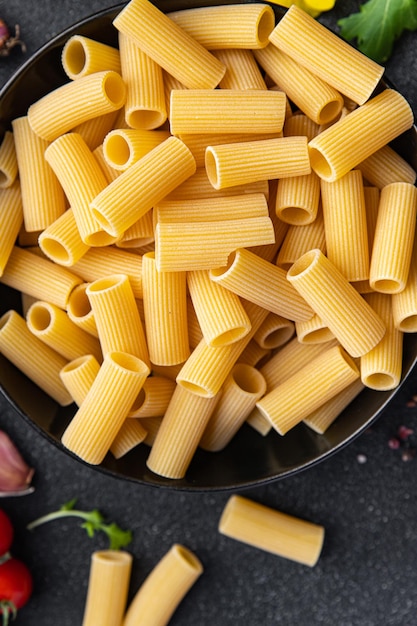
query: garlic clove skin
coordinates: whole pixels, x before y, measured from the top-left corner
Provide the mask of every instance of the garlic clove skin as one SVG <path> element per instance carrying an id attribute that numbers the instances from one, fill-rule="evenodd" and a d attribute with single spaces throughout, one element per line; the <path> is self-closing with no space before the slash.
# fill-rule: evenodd
<path id="1" fill-rule="evenodd" d="M 34 469 L 29 467 L 22 457 L 16 446 L 10 438 L 5 432 L 0 430 L 0 496 L 25 495 L 34 491 L 31 482 L 34 473 Z"/>

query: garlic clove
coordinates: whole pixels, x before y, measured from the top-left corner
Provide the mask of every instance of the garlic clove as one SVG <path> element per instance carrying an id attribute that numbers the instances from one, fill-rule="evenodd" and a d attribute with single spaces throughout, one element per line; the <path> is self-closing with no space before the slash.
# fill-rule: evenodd
<path id="1" fill-rule="evenodd" d="M 31 485 L 31 481 L 34 473 L 34 469 L 29 467 L 22 457 L 17 448 L 9 436 L 5 432 L 0 430 L 0 496 L 26 495 L 34 490 Z"/>

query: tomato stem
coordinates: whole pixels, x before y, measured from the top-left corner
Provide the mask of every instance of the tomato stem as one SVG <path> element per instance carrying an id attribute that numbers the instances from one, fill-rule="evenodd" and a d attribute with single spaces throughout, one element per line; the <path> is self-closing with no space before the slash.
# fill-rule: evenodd
<path id="1" fill-rule="evenodd" d="M 3 621 L 2 619 L 3 626 L 8 626 L 9 622 L 9 620 L 10 614 L 14 620 L 17 614 L 17 609 L 14 603 L 13 602 L 4 600 L 5 601 L 0 601 L 0 611 L 3 616 Z"/>

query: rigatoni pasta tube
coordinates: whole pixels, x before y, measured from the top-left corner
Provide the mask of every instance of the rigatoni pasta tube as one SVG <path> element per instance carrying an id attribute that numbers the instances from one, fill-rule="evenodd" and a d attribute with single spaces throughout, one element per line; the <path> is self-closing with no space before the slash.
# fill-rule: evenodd
<path id="1" fill-rule="evenodd" d="M 228 500 L 223 510 L 218 527 L 220 533 L 234 539 L 284 558 L 312 567 L 316 564 L 321 553 L 325 534 L 325 530 L 323 526 L 286 514 L 239 495 L 232 495 Z"/>
<path id="2" fill-rule="evenodd" d="M 44 153 L 49 144 L 46 140 L 39 137 L 32 131 L 27 116 L 13 119 L 12 126 L 18 165 L 24 214 L 25 228 L 28 232 L 43 230 L 63 213 L 66 207 L 64 193 L 54 172 L 45 159 Z"/>
<path id="3" fill-rule="evenodd" d="M 240 184 L 246 184 L 261 180 L 299 176 L 310 174 L 311 170 L 306 137 L 300 136 L 298 137 L 285 137 L 238 143 L 208 146 L 206 150 L 206 159 L 205 164 L 208 177 L 214 188 L 221 189 Z M 235 168 L 238 161 L 240 168 Z"/>
<path id="4" fill-rule="evenodd" d="M 323 214 L 321 205 L 320 204 L 316 218 L 313 222 L 303 225 L 290 225 L 286 233 L 283 241 L 276 258 L 276 264 L 284 270 L 288 270 L 295 261 L 305 253 L 312 249 L 319 248 L 325 255 L 326 251 L 326 243 Z"/>
<path id="5" fill-rule="evenodd" d="M 14 247 L 17 238 L 23 223 L 23 210 L 21 193 L 19 181 L 15 181 L 10 187 L 0 188 L 0 239 L 1 243 L 0 252 L 0 276 L 1 276 Z"/>
<path id="6" fill-rule="evenodd" d="M 204 167 L 198 167 L 194 175 L 192 176 L 170 193 L 163 201 L 186 201 L 193 200 L 197 198 L 212 198 L 221 196 L 223 198 L 229 195 L 255 194 L 262 193 L 268 201 L 269 193 L 268 181 L 258 181 L 245 185 L 231 187 L 226 189 L 218 190 L 214 189 L 209 180 L 206 171 Z M 204 163 L 204 154 L 203 156 L 203 165 Z"/>
<path id="7" fill-rule="evenodd" d="M 408 183 L 393 183 L 383 188 L 381 192 L 371 258 L 369 281 L 372 288 L 377 291 L 392 294 L 400 292 L 405 288 L 411 261 L 416 222 L 417 206 L 417 187 Z"/>
<path id="8" fill-rule="evenodd" d="M 72 266 L 91 248 L 82 240 L 72 208 L 69 208 L 56 220 L 51 224 L 39 235 L 38 242 L 39 246 L 45 255 L 51 260 L 60 265 L 67 266 Z"/>
<path id="9" fill-rule="evenodd" d="M 190 89 L 198 88 L 207 89 L 212 89 L 217 86 L 224 74 L 226 68 L 206 49 L 148 0 L 131 0 L 125 8 L 119 12 L 113 23 L 117 30 L 133 40 L 137 45 L 167 72 L 172 75 L 181 83 Z"/>
<path id="10" fill-rule="evenodd" d="M 207 397 L 215 396 L 220 390 L 224 382 L 243 351 L 268 315 L 268 310 L 247 301 L 242 301 L 251 324 L 251 329 L 244 337 L 227 346 L 213 347 L 209 346 L 203 338 L 193 351 L 178 373 L 176 379 L 178 384 L 197 394 Z"/>
<path id="11" fill-rule="evenodd" d="M 336 90 L 309 70 L 273 45 L 271 44 L 262 49 L 254 51 L 254 55 L 260 65 L 266 72 L 296 105 L 300 110 L 317 124 L 326 124 L 334 121 L 340 113 L 344 104 L 342 95 Z"/>
<path id="12" fill-rule="evenodd" d="M 133 404 L 129 413 L 129 417 L 139 418 L 152 417 L 162 417 L 165 413 L 175 389 L 176 385 L 175 381 L 163 376 L 154 374 L 148 377 Z"/>
<path id="13" fill-rule="evenodd" d="M 310 224 L 316 219 L 320 204 L 320 179 L 314 171 L 309 174 L 278 179 L 275 211 L 278 218 L 292 225 L 303 225 Z"/>
<path id="14" fill-rule="evenodd" d="M 262 3 L 226 5 L 187 9 L 168 13 L 168 17 L 181 27 L 206 48 L 210 50 L 217 49 L 253 49 L 262 48 L 267 45 L 269 36 L 275 25 L 275 16 L 271 7 Z"/>
<path id="15" fill-rule="evenodd" d="M 111 274 L 124 274 L 128 276 L 135 298 L 142 298 L 143 293 L 142 288 L 142 256 L 124 250 L 120 250 L 114 247 L 108 247 L 104 248 L 90 248 L 86 254 L 71 268 L 73 272 L 87 282 L 92 282 L 100 278 L 103 278 Z"/>
<path id="16" fill-rule="evenodd" d="M 34 133 L 40 137 L 49 141 L 53 141 L 79 124 L 93 118 L 119 109 L 124 105 L 126 98 L 126 85 L 118 72 L 108 71 L 97 72 L 67 83 L 50 92 L 31 105 L 28 110 L 28 121 Z"/>
<path id="17" fill-rule="evenodd" d="M 43 257 L 15 245 L 10 255 L 3 273 L 0 277 L 0 282 L 38 299 L 48 301 L 65 310 L 72 290 L 83 281 L 70 271 Z"/>
<path id="18" fill-rule="evenodd" d="M 254 336 L 254 340 L 261 348 L 271 350 L 282 346 L 289 341 L 294 334 L 295 330 L 295 326 L 293 322 L 283 317 L 270 312 Z"/>
<path id="19" fill-rule="evenodd" d="M 381 319 L 330 260 L 320 250 L 316 249 L 308 252 L 298 259 L 288 271 L 287 276 L 288 280 L 299 292 L 319 316 L 350 355 L 358 357 L 370 351 L 384 336 L 386 329 L 385 325 Z"/>
<path id="20" fill-rule="evenodd" d="M 0 353 L 11 362 L 41 389 L 55 400 L 60 406 L 69 406 L 72 402 L 72 398 L 61 381 L 59 375 L 60 370 L 66 364 L 67 360 L 41 341 L 30 332 L 24 319 L 15 310 L 8 310 L 0 319 Z"/>
<path id="21" fill-rule="evenodd" d="M 169 137 L 134 164 L 111 183 L 91 201 L 90 206 L 95 217 L 105 230 L 114 236 L 119 236 L 164 197 L 195 172 L 196 166 L 194 158 L 189 150 L 182 141 L 174 137 Z"/>
<path id="22" fill-rule="evenodd" d="M 388 294 L 375 292 L 364 295 L 365 299 L 381 318 L 385 323 L 387 330 L 382 340 L 370 351 L 361 357 L 360 364 L 361 377 L 363 384 L 372 389 L 386 391 L 396 388 L 401 380 L 403 347 L 403 334 L 399 329 L 395 327 L 392 309 L 392 296 Z"/>
<path id="23" fill-rule="evenodd" d="M 103 142 L 103 154 L 105 159 L 114 169 L 123 171 L 132 165 L 152 149 L 161 143 L 170 136 L 169 131 L 161 130 L 152 130 L 131 128 L 125 129 L 115 129 L 110 131 L 106 136 Z"/>
<path id="24" fill-rule="evenodd" d="M 115 238 L 104 231 L 94 218 L 89 207 L 89 202 L 101 191 L 107 187 L 107 180 L 101 168 L 93 154 L 79 133 L 71 132 L 61 136 L 49 145 L 45 152 L 45 158 L 57 176 L 67 197 L 73 212 L 82 241 L 87 245 L 104 246 L 114 243 Z"/>
<path id="25" fill-rule="evenodd" d="M 11 186 L 16 179 L 18 172 L 18 165 L 13 132 L 7 129 L 0 144 L 0 188 L 5 188 Z"/>
<path id="26" fill-rule="evenodd" d="M 128 595 L 132 562 L 132 555 L 125 551 L 115 550 L 104 550 L 94 552 L 91 557 L 89 578 L 83 616 L 82 626 L 121 626 L 126 607 Z"/>
<path id="27" fill-rule="evenodd" d="M 392 89 L 385 89 L 363 105 L 339 120 L 315 137 L 309 143 L 309 151 L 312 169 L 322 178 L 330 182 L 338 179 L 385 145 L 403 133 L 413 125 L 413 113 L 409 104 L 401 94 Z M 349 150 L 345 149 L 348 144 Z"/>
<path id="28" fill-rule="evenodd" d="M 361 375 L 354 361 L 341 346 L 335 346 L 325 351 L 260 399 L 255 405 L 271 423 L 273 427 L 280 435 L 284 435 L 293 428 L 309 414 L 356 380 Z"/>
<path id="29" fill-rule="evenodd" d="M 113 351 L 127 352 L 139 358 L 149 364 L 149 357 L 145 334 L 128 276 L 121 274 L 113 274 L 104 278 L 94 281 L 88 285 L 86 291 L 93 313 L 103 354 Z"/>
<path id="30" fill-rule="evenodd" d="M 301 322 L 296 322 L 295 326 L 297 338 L 301 343 L 316 343 L 327 342 L 334 339 L 334 335 L 317 314 L 316 314 L 309 320 Z"/>
<path id="31" fill-rule="evenodd" d="M 99 371 L 87 395 L 64 432 L 62 438 L 62 444 L 76 455 L 88 463 L 95 465 L 100 464 L 109 450 L 133 403 L 150 371 L 145 363 L 130 353 L 116 352 L 107 352 Z"/>
<path id="32" fill-rule="evenodd" d="M 307 303 L 287 281 L 285 271 L 268 261 L 259 257 L 248 249 L 240 248 L 230 255 L 228 266 L 211 269 L 209 278 L 240 296 L 274 313 L 293 321 L 306 320 L 313 316 L 313 311 Z"/>
<path id="33" fill-rule="evenodd" d="M 52 348 L 66 359 L 70 361 L 79 357 L 85 354 L 91 354 L 99 361 L 103 360 L 99 341 L 95 337 L 84 331 L 71 321 L 66 312 L 51 303 L 42 301 L 36 301 L 29 309 L 26 315 L 26 319 L 29 330 L 46 344 Z"/>
<path id="34" fill-rule="evenodd" d="M 240 91 L 236 90 L 175 90 L 171 91 L 170 114 L 170 126 L 172 134 L 177 135 L 184 133 L 196 134 L 221 133 L 263 133 L 280 132 L 284 125 L 286 96 L 283 92 L 263 90 Z"/>
<path id="35" fill-rule="evenodd" d="M 182 271 L 205 270 L 225 266 L 229 255 L 238 248 L 267 245 L 275 242 L 275 235 L 272 220 L 267 216 L 254 218 L 228 219 L 215 221 L 182 223 L 176 222 L 158 223 L 155 230 L 155 252 L 158 271 Z"/>
<path id="36" fill-rule="evenodd" d="M 261 71 L 251 49 L 219 49 L 213 53 L 226 67 L 226 72 L 219 84 L 220 89 L 268 89 Z"/>
<path id="37" fill-rule="evenodd" d="M 231 219 L 242 219 L 268 216 L 268 205 L 264 194 L 260 192 L 258 193 L 247 193 L 224 197 L 220 196 L 203 198 L 197 196 L 191 199 L 173 200 L 165 199 L 154 206 L 154 223 L 169 222 L 181 223 L 220 221 Z"/>
<path id="38" fill-rule="evenodd" d="M 75 403 L 79 406 L 82 404 L 100 369 L 100 364 L 92 354 L 85 354 L 72 360 L 63 367 L 60 371 L 60 378 L 71 395 Z"/>
<path id="39" fill-rule="evenodd" d="M 86 291 L 90 283 L 81 283 L 73 289 L 68 300 L 67 307 L 67 312 L 70 319 L 81 328 L 93 336 L 98 337 L 98 333 L 91 304 L 87 295 Z"/>
<path id="40" fill-rule="evenodd" d="M 186 274 L 182 272 L 158 272 L 156 268 L 155 256 L 152 252 L 144 254 L 142 260 L 143 299 L 147 342 L 151 362 L 160 365 L 173 365 L 184 362 L 188 358 L 190 351 L 188 336 L 187 315 L 187 287 Z"/>
<path id="41" fill-rule="evenodd" d="M 326 255 L 350 282 L 369 279 L 369 269 L 370 255 L 368 245 L 367 222 L 365 201 L 362 174 L 359 170 L 352 170 L 334 182 L 321 181 L 321 193 L 326 243 Z"/>
<path id="42" fill-rule="evenodd" d="M 121 70 L 119 51 L 114 47 L 103 43 L 82 35 L 74 35 L 68 39 L 63 48 L 61 58 L 63 68 L 68 77 L 72 80 L 78 79 L 82 77 L 96 72 L 112 70 L 120 74 Z"/>
<path id="43" fill-rule="evenodd" d="M 206 270 L 188 272 L 187 277 L 188 288 L 203 335 L 207 343 L 212 346 L 227 345 L 245 336 L 251 328 L 250 321 L 237 295 L 211 280 Z"/>
<path id="44" fill-rule="evenodd" d="M 406 182 L 412 184 L 416 182 L 417 174 L 411 165 L 392 148 L 387 145 L 381 148 L 356 166 L 362 172 L 363 176 L 370 184 L 376 186 L 379 190 L 385 186 L 394 182 Z"/>
<path id="45" fill-rule="evenodd" d="M 150 453 L 146 462 L 149 469 L 156 474 L 172 479 L 180 479 L 184 477 L 197 449 L 201 437 L 220 396 L 219 393 L 210 397 L 201 395 L 181 385 L 177 385 L 156 436 Z"/>
<path id="46" fill-rule="evenodd" d="M 142 50 L 128 37 L 119 32 L 119 45 L 122 76 L 127 88 L 126 100 L 124 110 L 126 122 L 130 128 L 143 129 L 153 129 L 163 125 L 167 118 L 167 114 L 165 102 L 165 93 L 163 81 L 163 74 L 161 66 L 157 63 Z"/>
<path id="47" fill-rule="evenodd" d="M 203 572 L 203 567 L 200 561 L 192 551 L 180 544 L 174 544 L 153 569 L 143 583 L 130 603 L 123 622 L 123 626 L 166 626 L 180 603 L 192 586 Z M 163 594 L 159 593 L 163 587 Z"/>
<path id="48" fill-rule="evenodd" d="M 261 373 L 254 367 L 238 362 L 233 368 L 231 373 L 226 380 L 222 388 L 220 399 L 207 425 L 199 444 L 204 450 L 215 451 L 223 449 L 231 440 L 245 421 L 247 417 L 255 406 L 257 400 L 263 396 L 266 390 L 266 382 Z"/>
<path id="49" fill-rule="evenodd" d="M 417 332 L 417 244 L 415 240 L 406 286 L 401 292 L 392 295 L 392 310 L 395 327 L 406 333 L 413 332 Z"/>
<path id="50" fill-rule="evenodd" d="M 269 38 L 270 42 L 346 96 L 358 104 L 363 104 L 371 95 L 384 72 L 384 68 L 354 48 L 305 12 L 293 4 L 281 20 L 276 25 Z M 356 76 L 354 81 L 351 76 Z"/>
<path id="51" fill-rule="evenodd" d="M 307 416 L 303 421 L 306 425 L 317 433 L 323 435 L 331 425 L 339 416 L 342 412 L 359 394 L 365 387 L 361 379 L 359 378 L 336 395 Z"/>

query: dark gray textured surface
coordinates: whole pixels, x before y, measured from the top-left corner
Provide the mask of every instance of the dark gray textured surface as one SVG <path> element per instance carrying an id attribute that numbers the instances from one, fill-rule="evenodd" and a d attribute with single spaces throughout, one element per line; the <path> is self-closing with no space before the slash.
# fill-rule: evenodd
<path id="1" fill-rule="evenodd" d="M 142 487 L 105 476 L 67 457 L 27 426 L 0 396 L 0 427 L 8 431 L 27 459 L 36 469 L 35 494 L 22 498 L 7 498 L 0 502 L 16 524 L 14 552 L 29 564 L 33 572 L 35 588 L 31 601 L 19 614 L 15 626 L 71 626 L 81 624 L 91 552 L 107 546 L 103 537 L 88 539 L 75 520 L 50 523 L 30 533 L 25 528 L 27 523 L 76 496 L 82 508 L 99 508 L 107 517 L 134 531 L 134 540 L 129 549 L 134 556 L 131 593 L 135 591 L 147 574 L 174 542 L 183 543 L 197 553 L 205 568 L 204 574 L 186 597 L 171 622 L 174 626 L 273 626 L 414 626 L 417 622 L 417 587 L 416 582 L 417 540 L 416 459 L 404 463 L 400 451 L 388 448 L 388 441 L 402 423 L 417 430 L 417 412 L 406 404 L 417 391 L 416 373 L 373 428 L 340 452 L 318 466 L 288 479 L 244 492 L 247 496 L 272 507 L 324 525 L 326 534 L 323 552 L 317 566 L 312 569 L 276 557 L 221 536 L 217 531 L 217 523 L 229 493 L 188 493 Z M 17 50 L 8 59 L 0 59 L 0 84 L 4 83 L 23 60 L 51 37 L 75 21 L 112 4 L 105 0 L 85 2 L 71 0 L 15 0 L 0 3 L 0 16 L 10 24 L 19 23 L 28 49 L 25 57 Z M 387 68 L 388 75 L 409 100 L 417 113 L 417 34 L 407 33 L 397 45 Z M 338 1 L 336 10 L 322 19 L 333 27 L 337 18 L 358 8 L 359 2 Z"/>

